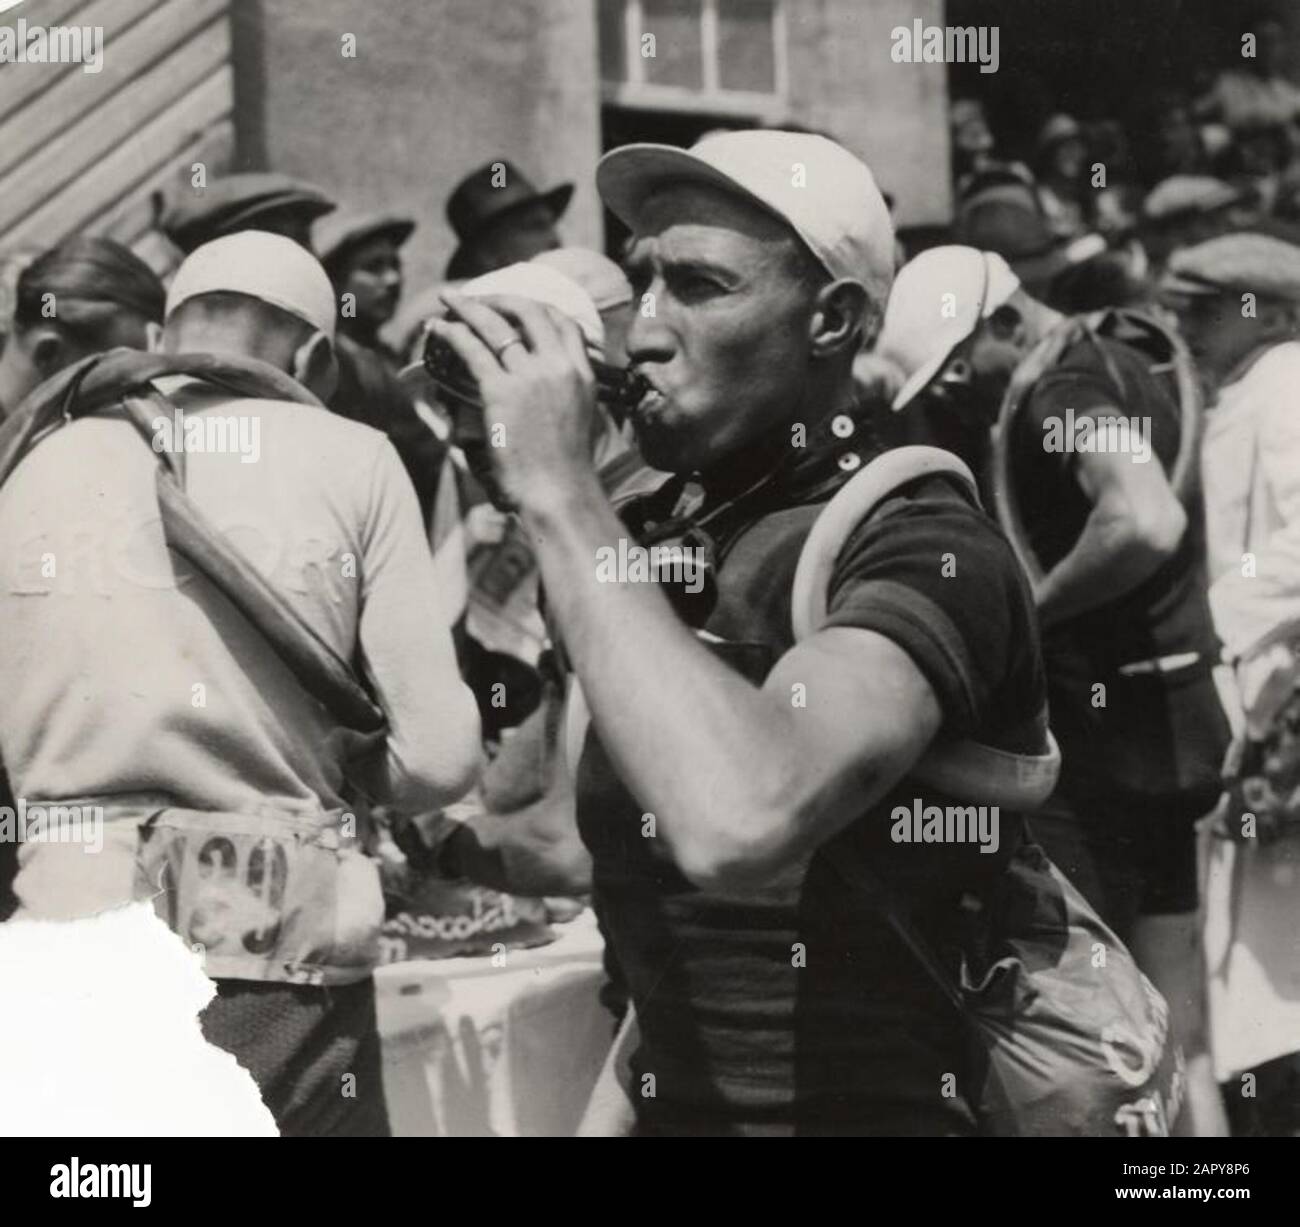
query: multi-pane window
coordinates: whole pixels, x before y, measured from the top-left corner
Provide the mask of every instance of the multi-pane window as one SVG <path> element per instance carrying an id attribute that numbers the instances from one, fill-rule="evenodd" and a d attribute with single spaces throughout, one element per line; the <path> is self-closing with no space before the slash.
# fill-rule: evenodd
<path id="1" fill-rule="evenodd" d="M 601 0 L 599 32 L 602 82 L 606 100 L 636 107 L 778 113 L 784 110 L 786 90 L 785 36 L 781 0 Z"/>

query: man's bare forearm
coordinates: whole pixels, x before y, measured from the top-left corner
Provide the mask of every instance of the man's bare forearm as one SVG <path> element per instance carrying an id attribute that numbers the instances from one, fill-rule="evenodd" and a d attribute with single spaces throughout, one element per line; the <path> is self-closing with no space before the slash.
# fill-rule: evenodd
<path id="1" fill-rule="evenodd" d="M 779 708 L 764 694 L 713 657 L 678 619 L 656 585 L 648 583 L 601 583 L 597 577 L 597 550 L 603 546 L 615 547 L 626 532 L 593 479 L 542 510 L 525 511 L 524 519 L 537 552 L 547 596 L 606 749 L 621 776 L 641 805 L 655 815 L 656 829 L 680 854 L 683 843 L 715 834 L 726 841 L 743 814 L 759 828 L 751 833 L 761 841 L 766 798 L 778 794 L 794 773 L 789 738 L 781 735 Z"/>
<path id="2" fill-rule="evenodd" d="M 856 818 L 915 763 L 942 725 L 942 713 L 933 688 L 904 649 L 877 631 L 835 626 L 809 637 L 779 659 L 760 690 L 715 658 L 676 617 L 663 594 L 651 583 L 600 583 L 597 552 L 618 551 L 626 531 L 610 508 L 587 458 L 595 388 L 578 326 L 523 299 L 449 299 L 454 320 L 429 325 L 454 347 L 477 378 L 489 417 L 512 442 L 493 457 L 501 491 L 517 506 L 537 556 L 547 596 L 612 765 L 639 805 L 655 817 L 649 833 L 664 837 L 681 872 L 699 887 L 750 887 L 769 881 Z M 817 696 L 796 713 L 794 701 L 799 690 Z"/>
<path id="3" fill-rule="evenodd" d="M 1165 555 L 1152 549 L 1132 533 L 1129 523 L 1099 505 L 1093 509 L 1077 542 L 1071 550 L 1044 578 L 1034 594 L 1042 626 L 1051 626 L 1109 604 L 1133 590 L 1153 574 L 1165 560 Z"/>
<path id="4" fill-rule="evenodd" d="M 440 863 L 455 875 L 496 889 L 522 895 L 582 895 L 591 891 L 591 860 L 570 817 L 570 832 L 555 833 L 548 815 L 539 818 L 538 807 L 555 803 L 544 800 L 526 810 L 506 815 L 482 811 L 471 816 L 449 838 L 449 845 L 440 856 Z"/>

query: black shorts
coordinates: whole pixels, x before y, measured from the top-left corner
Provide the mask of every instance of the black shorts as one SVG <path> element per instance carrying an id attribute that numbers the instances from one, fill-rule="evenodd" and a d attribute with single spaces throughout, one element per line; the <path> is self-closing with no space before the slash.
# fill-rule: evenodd
<path id="1" fill-rule="evenodd" d="M 1043 807 L 1028 819 L 1031 836 L 1123 941 L 1129 940 L 1135 921 L 1141 916 L 1186 914 L 1197 910 L 1198 896 L 1195 823 L 1215 806 L 1218 795 L 1186 794 L 1170 800 L 1139 798 L 1116 792 L 1058 789 Z"/>
<path id="2" fill-rule="evenodd" d="M 202 1029 L 208 1041 L 233 1054 L 252 1075 L 283 1136 L 390 1136 L 383 1082 L 373 979 L 327 988 L 268 982 L 217 980 L 217 995 L 201 1014 Z"/>

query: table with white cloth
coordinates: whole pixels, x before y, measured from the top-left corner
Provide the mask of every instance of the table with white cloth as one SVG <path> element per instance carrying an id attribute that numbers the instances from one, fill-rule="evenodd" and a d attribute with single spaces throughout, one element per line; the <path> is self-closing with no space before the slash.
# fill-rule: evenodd
<path id="1" fill-rule="evenodd" d="M 375 973 L 378 1021 L 382 1042 L 385 1088 L 394 1136 L 568 1136 L 574 1133 L 613 1037 L 614 1021 L 597 999 L 602 980 L 602 941 L 589 908 L 572 921 L 555 927 L 560 939 L 544 947 L 509 951 L 503 956 L 408 961 L 384 965 Z"/>

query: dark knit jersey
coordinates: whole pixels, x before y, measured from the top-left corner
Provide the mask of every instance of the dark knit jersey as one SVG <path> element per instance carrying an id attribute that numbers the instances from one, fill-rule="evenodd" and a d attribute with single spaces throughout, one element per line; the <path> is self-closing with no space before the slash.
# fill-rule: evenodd
<path id="1" fill-rule="evenodd" d="M 642 1041 L 634 1060 L 634 1092 L 641 1133 L 798 1133 L 935 1134 L 972 1132 L 965 1026 L 872 905 L 833 871 L 836 858 L 860 858 L 887 881 L 937 947 L 950 952 L 963 939 L 963 902 L 995 890 L 1005 862 L 1024 834 L 1020 816 L 1002 812 L 998 853 L 981 853 L 977 845 L 895 844 L 889 836 L 894 805 L 959 803 L 906 780 L 808 860 L 794 865 L 769 889 L 732 895 L 696 888 L 677 871 L 662 839 L 642 837 L 643 807 L 624 789 L 594 735 L 589 737 L 578 775 L 578 818 L 583 838 L 593 855 L 596 902 L 641 1021 Z M 1044 685 L 1030 596 L 1008 545 L 994 524 L 945 478 L 928 478 L 904 488 L 853 533 L 837 561 L 830 591 L 829 624 L 877 631 L 904 649 L 929 681 L 942 705 L 945 732 L 1015 749 L 1030 749 L 1026 732 L 1044 701 Z M 711 649 L 757 684 L 791 646 L 790 597 L 797 558 L 821 504 L 773 509 L 746 526 L 718 569 L 719 599 L 705 627 Z"/>
<path id="2" fill-rule="evenodd" d="M 1069 789 L 1171 799 L 1184 795 L 1189 813 L 1199 815 L 1212 806 L 1219 793 L 1219 772 L 1229 733 L 1209 671 L 1219 655 L 1207 600 L 1203 518 L 1196 484 L 1184 495 L 1189 524 L 1175 551 L 1154 573 L 1132 590 L 1051 628 L 1042 635 L 1053 727 L 1063 752 L 1063 785 Z M 1033 386 L 1011 435 L 1013 486 L 1034 552 L 1046 570 L 1057 564 L 1076 543 L 1093 507 L 1078 482 L 1079 451 L 1048 451 L 1043 444 L 1056 423 L 1126 418 L 1140 420 L 1150 463 L 1171 474 L 1178 456 L 1181 432 L 1178 407 L 1149 371 L 1149 361 L 1128 345 L 1103 338 L 1068 346 L 1055 366 Z M 1133 672 L 1125 667 L 1159 657 L 1193 658 L 1195 662 L 1169 673 Z M 1120 454 L 1123 463 L 1139 463 L 1130 455 Z"/>

